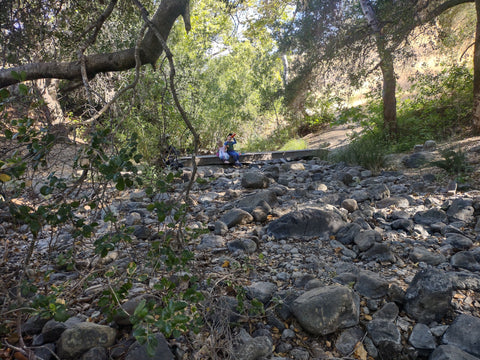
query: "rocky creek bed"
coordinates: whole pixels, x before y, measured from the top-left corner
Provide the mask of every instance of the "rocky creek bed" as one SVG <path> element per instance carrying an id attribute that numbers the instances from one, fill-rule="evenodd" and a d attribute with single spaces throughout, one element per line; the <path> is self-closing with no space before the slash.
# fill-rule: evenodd
<path id="1" fill-rule="evenodd" d="M 450 189 L 445 174 L 433 174 L 427 171 L 385 171 L 375 175 L 361 167 L 334 164 L 318 159 L 295 161 L 283 160 L 248 165 L 240 169 L 219 166 L 199 169 L 198 176 L 205 180 L 194 185 L 191 194 L 193 202 L 186 219 L 189 229 L 207 228 L 208 232 L 186 246 L 195 254 L 191 267 L 205 296 L 201 306 L 204 324 L 202 331 L 166 339 L 160 334 L 155 359 L 396 359 L 467 360 L 480 359 L 480 192 L 473 185 Z M 120 245 L 103 259 L 94 254 L 93 246 L 84 246 L 79 250 L 76 270 L 54 267 L 40 267 L 29 277 L 37 277 L 40 285 L 69 288 L 71 318 L 64 323 L 32 316 L 21 325 L 28 345 L 40 359 L 148 359 L 145 348 L 133 340 L 128 319 L 118 318 L 110 323 L 98 309 L 97 299 L 109 283 L 106 277 L 89 275 L 112 266 L 125 272 L 132 260 L 147 269 L 149 265 L 141 262 L 159 227 L 157 215 L 147 210 L 149 205 L 170 195 L 133 191 L 113 199 L 111 207 L 123 224 L 133 227 L 134 242 Z M 17 269 L 21 261 L 20 253 L 12 251 L 4 256 L 1 303 L 4 311 L 15 274 L 6 270 Z M 38 259 L 71 248 L 74 239 L 66 233 L 52 240 L 46 236 L 40 240 L 36 252 Z M 124 307 L 130 313 L 145 295 L 154 293 L 151 281 L 134 283 Z M 16 228 L 6 220 L 1 224 L 4 240 L 23 232 L 26 241 L 28 236 L 26 227 Z M 110 230 L 100 217 L 97 238 Z M 186 182 L 175 182 L 172 195 L 185 189 Z M 4 357 L 13 356 L 13 347 L 4 346 Z M 239 295 L 243 296 L 244 302 L 239 308 Z M 184 168 L 185 180 L 191 169 Z"/>

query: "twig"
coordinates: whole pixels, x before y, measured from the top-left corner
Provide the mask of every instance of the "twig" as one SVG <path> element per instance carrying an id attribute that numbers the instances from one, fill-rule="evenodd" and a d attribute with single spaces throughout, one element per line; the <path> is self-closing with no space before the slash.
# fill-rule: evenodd
<path id="1" fill-rule="evenodd" d="M 475 43 L 471 43 L 464 51 L 461 55 L 459 59 L 460 61 L 466 53 L 471 47 L 475 45 Z"/>
<path id="2" fill-rule="evenodd" d="M 2 315 L 5 315 L 17 312 L 18 311 L 35 311 L 38 309 L 27 307 L 20 307 L 22 308 L 18 308 L 3 312 Z"/>
<path id="3" fill-rule="evenodd" d="M 45 349 L 50 352 L 50 353 L 55 359 L 60 360 L 61 360 L 53 350 L 46 346 L 42 345 L 43 346 L 31 346 L 30 349 Z M 38 359 L 41 359 L 37 357 L 35 357 Z"/>
<path id="4" fill-rule="evenodd" d="M 89 104 L 92 104 L 92 100 L 91 91 L 88 81 L 89 81 L 88 76 L 86 69 L 86 61 L 85 50 L 91 45 L 95 42 L 99 32 L 104 23 L 111 14 L 118 0 L 112 0 L 104 11 L 97 20 L 96 23 L 87 28 L 83 35 L 94 29 L 94 31 L 90 37 L 86 41 L 78 50 L 78 57 L 80 61 L 80 66 L 82 78 L 83 83 L 86 91 Z"/>
<path id="5" fill-rule="evenodd" d="M 18 347 L 11 344 L 6 340 L 4 342 L 5 346 L 6 346 L 18 352 L 19 352 L 25 356 L 30 360 L 42 360 L 33 353 L 29 348 L 25 349 L 24 346 L 25 346 L 23 343 L 22 347 Z"/>
<path id="6" fill-rule="evenodd" d="M 95 122 L 101 116 L 110 108 L 112 104 L 116 102 L 120 96 L 124 94 L 127 91 L 135 87 L 138 82 L 139 78 L 139 71 L 141 66 L 140 53 L 140 43 L 144 33 L 146 29 L 146 26 L 143 26 L 141 30 L 138 38 L 136 43 L 134 55 L 135 59 L 135 76 L 133 82 L 117 92 L 113 98 L 95 115 L 89 119 L 81 123 L 81 125 L 90 124 L 88 123 Z"/>

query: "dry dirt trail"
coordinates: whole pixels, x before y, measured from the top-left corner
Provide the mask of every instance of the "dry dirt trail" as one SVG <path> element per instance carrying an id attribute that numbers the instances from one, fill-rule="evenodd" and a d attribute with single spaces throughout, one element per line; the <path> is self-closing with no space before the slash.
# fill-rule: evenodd
<path id="1" fill-rule="evenodd" d="M 323 148 L 332 149 L 340 147 L 346 145 L 350 142 L 350 138 L 353 133 L 361 131 L 361 127 L 357 125 L 349 124 L 345 124 L 341 125 L 337 125 L 333 126 L 327 128 L 318 133 L 310 134 L 302 138 L 308 143 L 308 149 Z"/>

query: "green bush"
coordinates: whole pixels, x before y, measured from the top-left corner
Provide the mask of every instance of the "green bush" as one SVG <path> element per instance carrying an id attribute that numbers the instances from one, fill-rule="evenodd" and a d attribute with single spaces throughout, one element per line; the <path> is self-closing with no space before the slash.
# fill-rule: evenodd
<path id="1" fill-rule="evenodd" d="M 283 151 L 287 151 L 300 150 L 307 149 L 308 145 L 308 144 L 305 140 L 301 139 L 294 139 L 290 140 L 278 150 Z"/>
<path id="2" fill-rule="evenodd" d="M 471 168 L 467 160 L 466 154 L 460 150 L 456 151 L 449 149 L 441 152 L 442 156 L 444 159 L 433 162 L 432 164 L 445 170 L 450 174 L 462 175 L 471 171 Z"/>
<path id="3" fill-rule="evenodd" d="M 383 128 L 383 107 L 381 101 L 370 98 L 366 106 L 353 108 L 342 111 L 339 117 L 339 122 L 359 121 L 365 130 L 346 148 L 337 151 L 330 158 L 335 161 L 343 161 L 354 164 L 358 164 L 371 169 L 379 169 L 383 164 L 383 156 L 390 153 L 410 151 L 416 144 L 423 143 L 427 140 L 445 140 L 468 127 L 471 119 L 471 105 L 473 101 L 473 77 L 472 70 L 464 65 L 453 64 L 437 74 L 427 73 L 416 75 L 411 90 L 415 95 L 399 103 L 397 113 L 398 135 L 396 139 L 387 141 L 388 137 Z M 450 152 L 444 161 L 446 167 L 452 166 L 455 170 L 462 161 L 459 156 L 453 156 Z"/>
<path id="4" fill-rule="evenodd" d="M 388 145 L 383 140 L 379 134 L 370 132 L 353 139 L 350 144 L 345 147 L 333 151 L 329 156 L 329 160 L 335 162 L 344 162 L 348 164 L 355 164 L 360 165 L 375 172 L 381 169 L 385 164 L 385 156 L 388 152 Z"/>
<path id="5" fill-rule="evenodd" d="M 426 140 L 431 139 L 439 140 L 447 139 L 468 126 L 472 115 L 473 91 L 473 71 L 465 65 L 454 64 L 437 74 L 427 72 L 423 74 L 417 74 L 410 90 L 416 94 L 411 98 L 405 100 L 399 104 L 398 115 L 398 141 L 396 150 L 411 149 L 415 144 L 422 143 Z"/>

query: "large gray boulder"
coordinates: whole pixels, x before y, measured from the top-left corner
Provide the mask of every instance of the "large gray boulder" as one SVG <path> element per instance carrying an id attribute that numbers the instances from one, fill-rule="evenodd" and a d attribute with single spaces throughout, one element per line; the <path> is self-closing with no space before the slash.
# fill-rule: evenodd
<path id="1" fill-rule="evenodd" d="M 246 287 L 246 294 L 249 299 L 256 299 L 264 304 L 268 303 L 272 298 L 277 289 L 277 287 L 274 283 L 262 281 L 258 282 L 253 282 L 250 286 Z"/>
<path id="2" fill-rule="evenodd" d="M 480 357 L 480 318 L 465 314 L 460 314 L 454 321 L 443 335 L 442 340 L 443 344 L 453 345 L 475 356 Z"/>
<path id="3" fill-rule="evenodd" d="M 423 262 L 427 264 L 435 266 L 446 261 L 446 259 L 444 255 L 440 253 L 434 253 L 423 247 L 415 246 L 411 251 L 409 255 L 410 259 L 415 262 Z"/>
<path id="4" fill-rule="evenodd" d="M 450 260 L 450 262 L 453 267 L 466 269 L 472 271 L 480 271 L 480 264 L 475 257 L 472 251 L 460 251 L 452 256 Z"/>
<path id="5" fill-rule="evenodd" d="M 114 344 L 117 332 L 116 330 L 110 327 L 88 322 L 84 322 L 75 325 L 63 332 L 57 344 L 59 357 L 63 359 L 77 359 L 84 353 L 92 348 L 100 346 L 105 347 L 109 347 Z"/>
<path id="6" fill-rule="evenodd" d="M 450 245 L 456 250 L 466 250 L 470 249 L 473 245 L 473 241 L 469 238 L 461 234 L 457 233 L 448 233 L 444 236 L 446 236 L 446 243 Z"/>
<path id="7" fill-rule="evenodd" d="M 370 337 L 382 356 L 382 358 L 395 359 L 394 355 L 400 354 L 402 349 L 401 336 L 400 332 L 395 323 L 387 319 L 383 319 L 375 319 L 367 323 L 367 330 Z"/>
<path id="8" fill-rule="evenodd" d="M 244 174 L 242 178 L 241 183 L 241 184 L 244 188 L 251 189 L 260 189 L 267 188 L 269 184 L 269 180 L 267 176 L 258 171 L 249 171 L 245 173 Z"/>
<path id="9" fill-rule="evenodd" d="M 255 192 L 257 193 L 250 194 L 244 197 L 238 201 L 237 206 L 239 208 L 248 208 L 252 209 L 261 204 L 262 201 L 266 201 L 273 208 L 278 202 L 277 193 L 276 195 L 275 191 L 268 189 L 270 190 L 262 190 Z"/>
<path id="10" fill-rule="evenodd" d="M 229 211 L 222 216 L 219 220 L 220 221 L 226 224 L 228 228 L 241 224 L 244 224 L 249 223 L 253 221 L 253 216 L 247 212 L 241 209 L 234 209 L 230 211 Z"/>
<path id="11" fill-rule="evenodd" d="M 441 345 L 433 351 L 428 359 L 431 360 L 479 360 L 480 358 L 474 356 L 465 352 L 457 347 L 450 345 Z"/>
<path id="12" fill-rule="evenodd" d="M 373 272 L 369 271 L 361 271 L 357 279 L 357 281 L 354 287 L 357 292 L 361 295 L 365 297 L 373 299 L 377 299 L 386 296 L 388 291 L 389 285 L 387 281 L 383 279 L 377 274 Z"/>
<path id="13" fill-rule="evenodd" d="M 466 199 L 458 198 L 460 199 L 455 199 L 449 207 L 446 213 L 450 221 L 454 221 L 458 220 L 463 221 L 468 223 L 474 221 L 474 214 L 475 210 L 473 206 L 473 202 L 472 199 Z"/>
<path id="14" fill-rule="evenodd" d="M 367 250 L 373 246 L 375 242 L 380 242 L 382 241 L 382 237 L 380 233 L 374 230 L 365 230 L 367 231 L 362 231 L 358 233 L 357 234 L 354 238 L 354 242 L 357 246 L 359 250 L 363 252 Z"/>
<path id="15" fill-rule="evenodd" d="M 435 349 L 437 344 L 436 343 L 435 338 L 427 325 L 419 323 L 414 326 L 410 335 L 409 339 L 409 343 L 417 349 L 424 350 L 430 350 L 430 351 Z"/>
<path id="16" fill-rule="evenodd" d="M 381 209 L 393 206 L 397 208 L 408 208 L 409 206 L 409 200 L 405 197 L 397 196 L 393 196 L 395 197 L 388 197 L 379 201 L 376 203 L 376 207 Z"/>
<path id="17" fill-rule="evenodd" d="M 417 273 L 408 288 L 405 295 L 405 310 L 408 315 L 420 322 L 428 324 L 432 321 L 439 321 L 446 315 L 451 308 L 451 301 L 453 293 L 453 289 L 451 279 L 443 272 L 437 269 L 424 269 Z"/>
<path id="18" fill-rule="evenodd" d="M 234 353 L 234 358 L 237 360 L 251 360 L 262 359 L 270 355 L 273 351 L 273 342 L 270 337 L 266 336 L 251 337 L 245 330 L 246 329 L 241 329 L 240 332 L 235 340 Z"/>
<path id="19" fill-rule="evenodd" d="M 418 224 L 425 225 L 429 225 L 427 226 L 437 223 L 443 223 L 447 224 L 448 220 L 447 214 L 443 210 L 434 208 L 426 211 L 422 211 L 418 212 L 414 215 L 414 221 Z"/>
<path id="20" fill-rule="evenodd" d="M 333 285 L 321 288 L 316 288 L 306 292 L 295 300 L 292 305 L 292 311 L 295 317 L 303 328 L 307 331 L 315 335 L 325 335 L 333 333 L 338 330 L 357 325 L 359 321 L 359 296 L 350 289 L 344 286 Z"/>
<path id="21" fill-rule="evenodd" d="M 278 219 L 271 222 L 267 228 L 267 233 L 272 236 L 278 239 L 284 239 L 289 237 L 302 236 L 308 237 L 312 236 L 325 237 L 327 238 L 331 235 L 335 233 L 346 224 L 343 219 L 337 212 L 311 208 L 309 208 L 299 211 L 294 211 L 283 216 Z"/>

